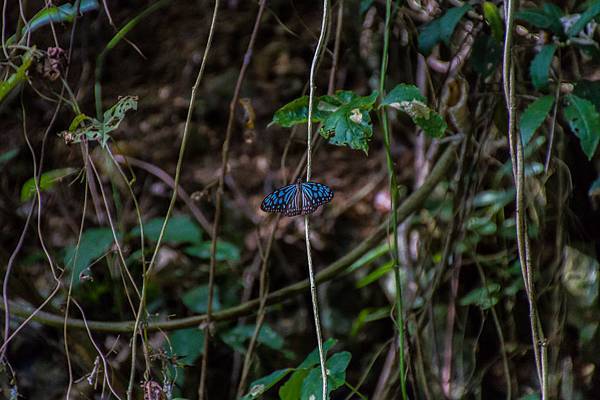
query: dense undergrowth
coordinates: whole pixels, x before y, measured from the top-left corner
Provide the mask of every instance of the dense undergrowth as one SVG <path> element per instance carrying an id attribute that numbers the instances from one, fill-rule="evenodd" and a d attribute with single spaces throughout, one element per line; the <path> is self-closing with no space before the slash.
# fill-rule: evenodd
<path id="1" fill-rule="evenodd" d="M 308 247 L 315 270 L 330 399 L 593 399 L 600 390 L 598 312 L 600 229 L 599 197 L 600 87 L 600 1 L 350 1 L 154 1 L 104 2 L 96 0 L 42 2 L 3 1 L 0 100 L 0 257 L 3 280 L 3 344 L 0 350 L 0 398 L 59 399 L 322 398 L 321 371 L 307 264 Z M 329 185 L 336 195 L 311 216 L 305 244 L 305 218 L 265 214 L 259 208 L 264 195 L 305 175 L 308 160 L 311 179 Z M 310 89 L 311 59 L 316 69 L 313 96 Z M 307 154 L 307 124 L 314 136 Z M 316 45 L 324 22 L 323 51 Z"/>

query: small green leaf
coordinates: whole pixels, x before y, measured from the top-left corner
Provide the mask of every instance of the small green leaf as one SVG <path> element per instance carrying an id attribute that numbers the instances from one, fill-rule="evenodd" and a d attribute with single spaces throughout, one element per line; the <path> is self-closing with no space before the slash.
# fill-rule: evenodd
<path id="1" fill-rule="evenodd" d="M 348 352 L 335 353 L 326 363 L 327 375 L 327 386 L 328 398 L 330 393 L 343 385 L 345 381 L 346 374 L 346 370 L 351 358 L 351 354 Z M 300 400 L 322 399 L 322 380 L 320 367 L 314 367 L 309 373 L 302 384 Z"/>
<path id="2" fill-rule="evenodd" d="M 483 4 L 483 9 L 484 17 L 486 21 L 490 27 L 494 38 L 497 43 L 502 43 L 504 36 L 504 26 L 497 6 L 493 3 L 489 1 L 485 1 Z"/>
<path id="3" fill-rule="evenodd" d="M 467 220 L 466 228 L 469 230 L 474 232 L 479 235 L 484 236 L 495 234 L 497 230 L 497 225 L 488 218 L 490 217 L 479 217 L 473 216 Z"/>
<path id="4" fill-rule="evenodd" d="M 183 243 L 200 243 L 202 236 L 202 231 L 198 226 L 189 216 L 183 215 L 171 217 L 167 223 L 162 241 L 176 245 Z M 164 218 L 161 217 L 152 219 L 144 224 L 144 236 L 149 240 L 156 242 L 159 236 L 164 220 Z M 140 234 L 140 227 L 135 227 L 129 234 L 139 236 Z"/>
<path id="5" fill-rule="evenodd" d="M 382 307 L 376 308 L 370 307 L 362 310 L 360 312 L 353 322 L 350 334 L 351 337 L 355 337 L 363 327 L 366 323 L 379 320 L 390 317 L 390 307 Z"/>
<path id="6" fill-rule="evenodd" d="M 390 260 L 379 267 L 372 271 L 364 277 L 363 277 L 355 283 L 356 288 L 362 288 L 378 280 L 383 276 L 385 276 L 388 272 L 392 271 L 394 264 L 393 260 Z"/>
<path id="7" fill-rule="evenodd" d="M 513 201 L 515 197 L 515 193 L 514 189 L 503 191 L 495 191 L 491 190 L 478 193 L 473 200 L 473 207 L 481 207 L 494 206 L 498 208 L 501 208 Z"/>
<path id="8" fill-rule="evenodd" d="M 208 302 L 208 285 L 200 285 L 190 290 L 183 294 L 182 299 L 183 302 L 190 311 L 200 314 L 207 312 Z M 212 309 L 215 311 L 219 310 L 221 307 L 219 296 L 219 291 L 217 286 L 214 287 Z"/>
<path id="9" fill-rule="evenodd" d="M 178 362 L 184 365 L 192 366 L 201 354 L 203 350 L 204 334 L 199 328 L 189 328 L 174 331 L 169 336 L 170 346 L 165 343 L 165 348 L 168 356 L 170 357 L 177 356 Z"/>
<path id="10" fill-rule="evenodd" d="M 0 168 L 1 168 L 7 163 L 18 155 L 20 149 L 16 148 L 5 152 L 0 155 Z"/>
<path id="11" fill-rule="evenodd" d="M 517 12 L 515 16 L 518 19 L 526 22 L 535 27 L 547 30 L 549 30 L 558 35 L 564 36 L 564 30 L 563 25 L 560 19 L 563 15 L 562 10 L 556 5 L 549 3 L 544 3 L 543 8 L 532 9 L 528 9 Z"/>
<path id="12" fill-rule="evenodd" d="M 292 371 L 294 369 L 288 368 L 280 370 L 277 370 L 270 374 L 251 383 L 249 391 L 246 395 L 241 398 L 241 400 L 250 400 L 259 398 L 265 392 L 275 385 Z"/>
<path id="13" fill-rule="evenodd" d="M 236 325 L 235 327 L 225 332 L 220 335 L 221 339 L 228 345 L 235 350 L 241 353 L 246 353 L 245 343 L 251 338 L 254 333 L 255 327 L 254 325 Z M 284 338 L 280 335 L 267 324 L 263 324 L 259 333 L 257 340 L 260 343 L 274 350 L 282 350 L 284 345 Z"/>
<path id="14" fill-rule="evenodd" d="M 308 96 L 303 96 L 293 100 L 282 107 L 275 112 L 272 120 L 269 126 L 276 124 L 285 127 L 290 127 L 299 124 L 308 122 Z M 314 99 L 313 122 L 319 122 L 323 120 L 329 112 L 327 103 L 324 100 L 325 96 Z"/>
<path id="15" fill-rule="evenodd" d="M 460 7 L 453 8 L 449 10 L 441 17 L 428 23 L 422 28 L 418 38 L 419 51 L 425 55 L 429 55 L 434 46 L 438 44 L 441 41 L 448 44 L 457 24 L 466 13 L 473 8 L 467 4 Z"/>
<path id="16" fill-rule="evenodd" d="M 485 287 L 481 287 L 473 290 L 468 293 L 459 300 L 459 304 L 462 306 L 472 305 L 476 305 L 482 308 L 483 310 L 488 309 L 498 303 L 500 297 L 498 297 L 501 287 L 498 283 L 490 283 Z"/>
<path id="17" fill-rule="evenodd" d="M 233 244 L 225 241 L 217 241 L 216 254 L 216 261 L 227 261 L 236 262 L 240 260 L 240 249 Z M 184 250 L 185 253 L 191 256 L 203 259 L 210 259 L 211 249 L 211 242 L 207 241 L 195 246 L 186 247 Z"/>
<path id="18" fill-rule="evenodd" d="M 377 90 L 368 96 L 358 96 L 349 91 L 338 91 L 335 96 L 342 104 L 337 110 L 333 111 L 324 119 L 320 134 L 332 144 L 340 146 L 347 146 L 353 149 L 362 150 L 366 153 L 368 152 L 368 144 L 373 134 L 373 129 L 369 113 L 372 109 L 378 95 Z"/>
<path id="19" fill-rule="evenodd" d="M 62 181 L 66 177 L 78 171 L 74 168 L 61 168 L 44 172 L 39 178 L 39 188 L 41 192 L 47 191 L 53 188 L 58 183 Z M 22 187 L 20 197 L 21 201 L 24 202 L 33 198 L 36 194 L 35 176 L 26 181 Z"/>
<path id="20" fill-rule="evenodd" d="M 549 95 L 538 98 L 530 104 L 520 117 L 520 124 L 519 124 L 522 143 L 525 145 L 529 142 L 538 128 L 540 127 L 547 117 L 554 103 L 554 96 Z"/>
<path id="21" fill-rule="evenodd" d="M 398 84 L 386 95 L 382 102 L 380 106 L 390 106 L 399 110 L 401 102 L 406 102 L 419 101 L 423 103 L 427 103 L 427 99 L 421 93 L 418 87 L 414 85 L 404 84 Z"/>
<path id="22" fill-rule="evenodd" d="M 74 287 L 80 283 L 79 276 L 89 265 L 97 259 L 105 255 L 112 245 L 114 241 L 114 237 L 110 228 L 92 228 L 84 230 L 79 243 L 79 247 L 77 251 L 74 245 L 67 246 L 63 262 L 67 268 L 73 270 L 75 278 L 73 281 Z"/>
<path id="23" fill-rule="evenodd" d="M 591 102 L 575 95 L 569 94 L 565 99 L 568 105 L 563 111 L 571 129 L 580 140 L 581 148 L 590 160 L 593 156 L 600 140 L 600 115 Z"/>
<path id="24" fill-rule="evenodd" d="M 36 47 L 34 47 L 21 56 L 22 60 L 21 65 L 17 67 L 17 70 L 9 76 L 6 81 L 0 80 L 0 104 L 4 100 L 9 93 L 19 85 L 27 80 L 27 72 L 31 65 L 33 60 L 33 53 Z"/>
<path id="25" fill-rule="evenodd" d="M 567 32 L 568 36 L 572 37 L 578 35 L 583 28 L 593 19 L 600 13 L 600 0 L 597 0 L 590 2 L 586 11 L 582 13 L 578 20 L 569 28 Z"/>
<path id="26" fill-rule="evenodd" d="M 552 59 L 557 48 L 556 44 L 549 44 L 542 47 L 539 53 L 535 56 L 530 65 L 530 74 L 533 86 L 538 90 L 546 87 L 548 83 L 550 66 L 551 66 Z"/>

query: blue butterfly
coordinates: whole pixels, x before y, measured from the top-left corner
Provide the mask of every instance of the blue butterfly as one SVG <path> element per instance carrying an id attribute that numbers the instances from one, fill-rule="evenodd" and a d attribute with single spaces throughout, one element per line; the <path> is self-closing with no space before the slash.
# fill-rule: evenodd
<path id="1" fill-rule="evenodd" d="M 315 182 L 302 182 L 299 179 L 296 183 L 287 185 L 276 190 L 265 197 L 261 205 L 261 210 L 268 212 L 278 212 L 283 214 L 288 217 L 313 213 L 318 207 L 331 201 L 334 195 L 333 191 L 327 186 L 323 184 Z"/>

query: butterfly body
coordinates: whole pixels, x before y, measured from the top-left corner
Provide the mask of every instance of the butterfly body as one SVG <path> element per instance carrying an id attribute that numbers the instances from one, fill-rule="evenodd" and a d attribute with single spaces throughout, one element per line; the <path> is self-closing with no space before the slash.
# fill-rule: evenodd
<path id="1" fill-rule="evenodd" d="M 300 180 L 295 183 L 281 187 L 265 197 L 261 205 L 261 209 L 266 212 L 276 212 L 284 214 L 286 216 L 293 216 L 309 214 L 314 212 L 318 207 L 331 201 L 334 195 L 332 190 L 326 185 L 316 182 L 301 182 Z"/>

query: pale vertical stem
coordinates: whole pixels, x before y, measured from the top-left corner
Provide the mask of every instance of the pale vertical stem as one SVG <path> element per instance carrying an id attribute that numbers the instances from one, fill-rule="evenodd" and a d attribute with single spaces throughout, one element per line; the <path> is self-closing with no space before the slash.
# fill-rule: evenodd
<path id="1" fill-rule="evenodd" d="M 391 141 L 386 111 L 383 107 L 380 110 L 380 116 L 384 138 L 384 144 L 386 152 L 386 162 L 389 178 L 389 187 L 392 206 L 391 220 L 392 224 L 392 256 L 394 264 L 393 269 L 396 293 L 395 297 L 396 323 L 398 339 L 399 376 L 401 388 L 402 399 L 406 400 L 408 398 L 405 379 L 404 340 L 404 320 L 402 298 L 402 291 L 400 273 L 398 237 L 398 221 L 397 217 L 398 195 L 394 165 L 391 152 Z M 384 35 L 384 44 L 382 52 L 379 89 L 381 98 L 385 96 L 385 79 L 387 72 L 388 59 L 389 39 L 391 16 L 391 0 L 386 0 L 386 11 Z"/>
<path id="2" fill-rule="evenodd" d="M 310 70 L 309 83 L 308 118 L 307 125 L 307 169 L 306 180 L 310 181 L 312 170 L 312 131 L 313 127 L 312 120 L 316 87 L 315 78 L 317 68 L 322 49 L 324 45 L 326 34 L 329 9 L 329 0 L 323 0 L 323 10 L 320 35 L 318 41 L 313 57 Z M 311 252 L 310 236 L 309 217 L 305 214 L 305 233 L 307 260 L 308 265 L 311 297 L 312 302 L 320 364 L 322 381 L 322 396 L 323 400 L 327 400 L 327 376 L 320 323 L 317 292 L 314 274 Z"/>

